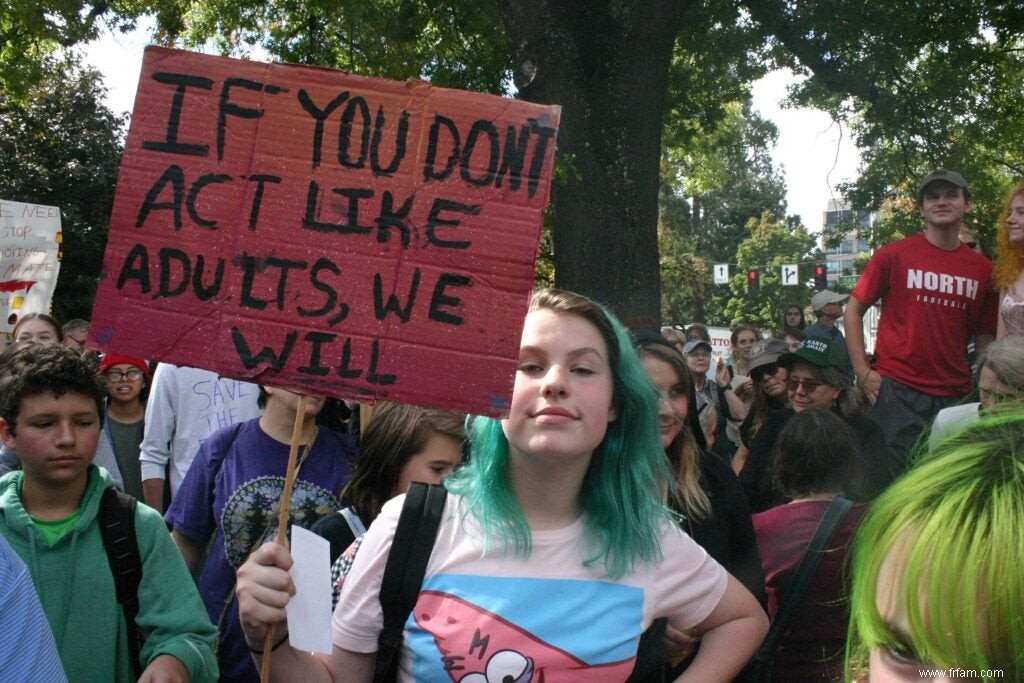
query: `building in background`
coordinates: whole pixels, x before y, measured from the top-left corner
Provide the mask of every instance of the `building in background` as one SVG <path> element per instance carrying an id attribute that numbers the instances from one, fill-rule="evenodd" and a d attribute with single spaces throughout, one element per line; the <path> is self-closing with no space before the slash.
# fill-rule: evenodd
<path id="1" fill-rule="evenodd" d="M 861 254 L 869 255 L 872 251 L 868 241 L 879 218 L 879 212 L 873 211 L 852 209 L 844 200 L 828 200 L 826 211 L 822 215 L 822 228 L 819 235 L 820 245 L 826 254 L 827 279 L 830 289 L 846 292 L 851 291 L 859 277 L 854 263 Z M 876 304 L 866 311 L 864 321 L 865 345 L 868 353 L 873 352 L 877 330 L 880 309 Z M 826 249 L 824 243 L 826 235 L 831 238 L 836 235 L 843 230 L 841 240 L 837 246 Z M 837 324 L 843 330 L 842 319 Z"/>
<path id="2" fill-rule="evenodd" d="M 828 200 L 827 209 L 823 214 L 822 231 L 822 240 L 826 235 L 831 236 L 846 226 L 841 242 L 833 248 L 825 249 L 828 281 L 830 288 L 838 284 L 842 290 L 849 290 L 856 284 L 858 276 L 854 263 L 859 254 L 870 254 L 869 235 L 878 218 L 878 212 L 851 209 L 843 200 Z"/>

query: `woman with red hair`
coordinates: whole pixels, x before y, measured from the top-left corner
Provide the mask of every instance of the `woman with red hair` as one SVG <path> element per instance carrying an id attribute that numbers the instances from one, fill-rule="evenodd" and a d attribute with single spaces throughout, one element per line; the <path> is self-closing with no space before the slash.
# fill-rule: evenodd
<path id="1" fill-rule="evenodd" d="M 997 333 L 997 338 L 1008 336 L 1024 336 L 1024 183 L 1015 187 L 1008 198 L 1003 215 L 1002 224 L 997 237 L 997 256 L 994 267 L 994 276 L 995 284 L 1000 290 L 1000 303 Z"/>

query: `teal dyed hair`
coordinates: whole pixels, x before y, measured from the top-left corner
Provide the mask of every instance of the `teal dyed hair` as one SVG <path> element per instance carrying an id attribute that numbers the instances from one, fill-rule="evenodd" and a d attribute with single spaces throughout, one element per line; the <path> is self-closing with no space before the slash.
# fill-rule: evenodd
<path id="1" fill-rule="evenodd" d="M 613 403 L 618 417 L 609 424 L 605 437 L 594 453 L 582 485 L 580 504 L 585 516 L 586 540 L 589 545 L 588 565 L 602 563 L 607 576 L 617 578 L 627 573 L 637 564 L 660 560 L 660 523 L 675 519 L 661 499 L 672 480 L 667 461 L 660 445 L 657 417 L 658 392 L 639 361 L 621 324 L 605 308 L 582 296 L 561 290 L 545 289 L 534 292 L 529 311 L 546 310 L 562 315 L 575 315 L 593 324 L 600 332 L 608 348 L 614 383 Z M 480 522 L 488 542 L 492 538 L 518 555 L 529 556 L 532 540 L 526 519 L 513 491 L 509 473 L 509 446 L 499 420 L 476 417 L 469 428 L 470 461 L 446 480 L 447 489 L 464 497 L 468 512 Z"/>
<path id="2" fill-rule="evenodd" d="M 847 681 L 857 680 L 866 675 L 869 656 L 872 649 L 896 648 L 913 652 L 923 668 L 956 668 L 1001 672 L 998 679 L 1024 681 L 1024 574 L 1018 565 L 1024 545 L 1024 411 L 1018 406 L 989 410 L 977 424 L 942 442 L 888 489 L 872 505 L 855 538 L 850 623 L 847 648 Z M 906 641 L 887 624 L 877 605 L 877 588 L 883 562 L 891 555 L 896 568 L 893 592 L 908 621 Z"/>

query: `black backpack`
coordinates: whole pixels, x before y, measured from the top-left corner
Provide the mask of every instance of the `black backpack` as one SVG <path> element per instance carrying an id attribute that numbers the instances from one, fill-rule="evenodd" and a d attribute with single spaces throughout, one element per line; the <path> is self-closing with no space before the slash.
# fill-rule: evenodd
<path id="1" fill-rule="evenodd" d="M 121 605 L 126 621 L 129 648 L 135 678 L 141 677 L 142 672 L 140 657 L 142 638 L 135 619 L 139 610 L 138 591 L 142 576 L 142 563 L 135 531 L 135 517 L 137 499 L 112 487 L 104 490 L 100 500 L 97 521 L 115 585 L 117 602 Z"/>
<path id="2" fill-rule="evenodd" d="M 419 482 L 412 482 L 407 492 L 385 567 L 379 597 L 383 614 L 383 628 L 379 637 L 374 679 L 374 683 L 393 683 L 397 677 L 398 661 L 403 639 L 403 627 L 417 600 L 436 537 L 447 494 L 443 485 L 430 485 Z"/>

